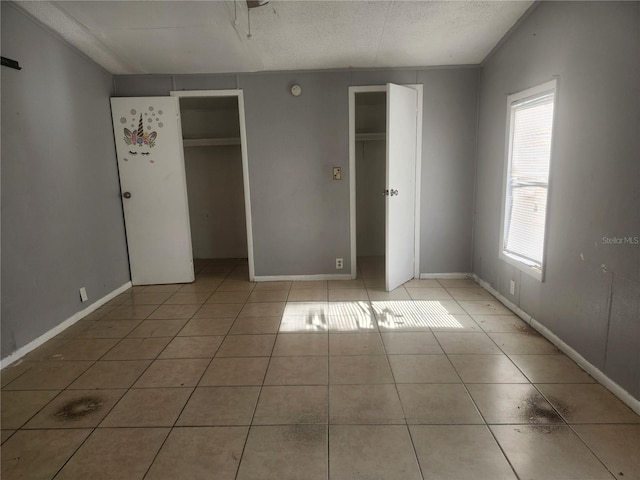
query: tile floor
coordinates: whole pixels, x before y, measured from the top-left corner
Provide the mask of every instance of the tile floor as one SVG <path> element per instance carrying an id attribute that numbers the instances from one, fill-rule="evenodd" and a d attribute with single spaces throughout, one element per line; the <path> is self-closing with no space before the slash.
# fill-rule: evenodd
<path id="1" fill-rule="evenodd" d="M 249 283 L 245 261 L 198 261 L 195 284 L 134 287 L 2 372 L 2 479 L 235 479 L 240 480 L 455 479 L 640 479 L 640 418 L 559 351 L 470 280 L 413 280 L 391 293 L 384 293 L 381 262 L 362 258 L 358 281 Z"/>

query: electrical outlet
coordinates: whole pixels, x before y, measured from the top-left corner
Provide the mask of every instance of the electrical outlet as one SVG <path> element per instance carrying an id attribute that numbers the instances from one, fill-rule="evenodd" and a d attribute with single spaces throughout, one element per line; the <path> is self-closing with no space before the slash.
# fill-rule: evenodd
<path id="1" fill-rule="evenodd" d="M 511 295 L 515 295 L 515 282 L 516 281 L 512 280 L 510 282 L 510 289 L 509 287 L 510 293 Z"/>
<path id="2" fill-rule="evenodd" d="M 336 258 L 336 269 L 343 269 L 343 258 Z"/>
<path id="3" fill-rule="evenodd" d="M 82 302 L 85 302 L 89 299 L 88 298 L 87 292 L 85 287 L 81 287 L 80 290 L 80 297 Z"/>

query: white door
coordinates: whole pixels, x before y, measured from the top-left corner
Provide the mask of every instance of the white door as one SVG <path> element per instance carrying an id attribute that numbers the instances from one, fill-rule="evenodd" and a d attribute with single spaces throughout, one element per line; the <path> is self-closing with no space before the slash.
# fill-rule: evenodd
<path id="1" fill-rule="evenodd" d="M 130 267 L 133 285 L 180 283 L 193 282 L 194 276 L 187 194 L 178 98 L 172 97 L 144 97 L 140 98 L 111 98 L 113 122 L 126 229 Z"/>
<path id="2" fill-rule="evenodd" d="M 417 132 L 417 91 L 410 88 L 387 83 L 387 110 L 386 203 L 386 290 L 391 291 L 414 277 L 415 227 L 415 186 Z"/>

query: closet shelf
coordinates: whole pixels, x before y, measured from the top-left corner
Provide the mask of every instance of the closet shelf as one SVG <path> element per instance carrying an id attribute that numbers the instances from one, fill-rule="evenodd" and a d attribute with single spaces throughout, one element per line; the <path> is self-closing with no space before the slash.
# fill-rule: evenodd
<path id="1" fill-rule="evenodd" d="M 355 136 L 355 140 L 358 141 L 385 140 L 386 140 L 386 133 L 384 132 L 377 132 L 375 133 L 356 133 Z"/>
<path id="2" fill-rule="evenodd" d="M 241 142 L 239 137 L 233 137 L 229 138 L 210 138 L 188 139 L 183 139 L 183 146 L 186 147 L 214 146 L 239 145 Z"/>

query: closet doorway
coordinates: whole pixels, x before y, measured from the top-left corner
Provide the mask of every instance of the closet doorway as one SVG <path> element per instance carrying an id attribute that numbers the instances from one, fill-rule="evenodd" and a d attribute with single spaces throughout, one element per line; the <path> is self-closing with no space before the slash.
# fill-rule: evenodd
<path id="1" fill-rule="evenodd" d="M 350 208 L 351 224 L 351 268 L 353 279 L 356 275 L 358 256 L 363 264 L 371 268 L 384 270 L 386 291 L 391 291 L 412 278 L 419 277 L 419 199 L 422 117 L 422 85 L 403 86 L 388 84 L 381 86 L 349 87 Z"/>
<path id="2" fill-rule="evenodd" d="M 249 280 L 254 280 L 254 271 L 248 165 L 243 95 L 241 90 L 222 90 L 218 91 L 172 91 L 169 95 L 178 97 L 181 122 L 192 247 L 194 262 L 197 271 L 199 265 L 205 267 L 204 272 L 208 266 L 236 265 L 246 259 Z"/>

